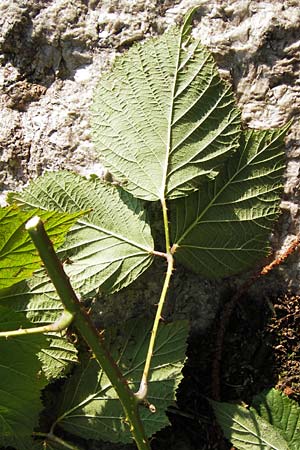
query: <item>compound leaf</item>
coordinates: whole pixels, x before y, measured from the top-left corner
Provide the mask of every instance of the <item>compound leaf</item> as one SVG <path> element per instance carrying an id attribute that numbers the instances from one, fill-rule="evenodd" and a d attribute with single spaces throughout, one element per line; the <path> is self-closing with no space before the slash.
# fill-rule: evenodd
<path id="1" fill-rule="evenodd" d="M 40 207 L 48 210 L 65 211 L 69 213 L 84 209 L 90 211 L 84 218 L 80 219 L 68 234 L 66 241 L 58 254 L 65 262 L 64 268 L 71 280 L 72 285 L 82 296 L 89 295 L 99 288 L 112 292 L 117 290 L 131 283 L 152 263 L 153 242 L 150 229 L 146 219 L 142 202 L 134 198 L 128 193 L 113 185 L 104 182 L 99 179 L 88 180 L 76 174 L 64 172 L 46 174 L 30 184 L 23 192 L 14 196 L 15 201 L 27 207 Z"/>
<path id="2" fill-rule="evenodd" d="M 278 429 L 285 438 L 289 445 L 289 450 L 295 450 L 299 449 L 300 435 L 300 408 L 298 404 L 276 389 L 271 389 L 258 395 L 253 400 L 252 406 L 262 418 Z"/>
<path id="3" fill-rule="evenodd" d="M 279 203 L 284 166 L 283 140 L 289 125 L 277 130 L 261 131 L 251 130 L 243 133 L 239 151 L 234 154 L 215 181 L 209 182 L 198 191 L 190 196 L 171 203 L 171 228 L 173 243 L 177 249 L 175 255 L 178 260 L 191 269 L 208 277 L 218 277 L 227 276 L 247 269 L 268 253 L 268 239 L 274 221 L 277 217 L 279 212 Z"/>
<path id="4" fill-rule="evenodd" d="M 22 211 L 14 206 L 0 208 L 0 289 L 6 288 L 27 278 L 37 269 L 41 266 L 41 260 L 29 235 L 25 229 L 25 225 L 28 220 L 35 215 L 39 215 L 44 222 L 47 231 L 56 248 L 62 244 L 68 231 L 78 218 L 84 214 L 81 212 L 73 214 L 52 212 L 35 209 L 31 211 Z"/>
<path id="5" fill-rule="evenodd" d="M 257 414 L 241 406 L 227 403 L 222 403 L 210 401 L 218 421 L 227 439 L 239 450 L 290 450 L 288 443 L 277 428 L 273 426 Z"/>
<path id="6" fill-rule="evenodd" d="M 211 54 L 191 34 L 192 10 L 180 31 L 176 26 L 159 37 L 134 46 L 123 56 L 117 59 L 112 70 L 103 76 L 95 94 L 92 125 L 95 145 L 105 166 L 123 184 L 124 188 L 137 197 L 152 201 L 164 198 L 177 198 L 188 194 L 197 189 L 202 181 L 208 178 L 214 178 L 224 160 L 237 149 L 240 130 L 240 114 L 234 105 L 234 97 L 228 85 L 220 79 Z"/>
<path id="7" fill-rule="evenodd" d="M 41 365 L 38 359 L 37 354 L 43 346 L 46 348 L 47 344 L 45 337 L 41 335 L 32 335 L 28 336 L 11 337 L 8 339 L 0 339 L 0 390 L 1 394 L 0 407 L 0 446 L 11 446 L 19 450 L 31 450 L 33 445 L 31 435 L 34 429 L 38 424 L 38 418 L 39 414 L 42 409 L 42 404 L 40 399 L 41 393 L 41 389 L 46 385 L 45 380 L 41 372 Z M 0 305 L 0 331 L 14 330 L 22 326 L 27 328 L 31 325 L 22 315 Z"/>
<path id="8" fill-rule="evenodd" d="M 124 413 L 116 393 L 107 377 L 103 372 L 95 359 L 89 359 L 75 370 L 73 377 L 67 383 L 56 423 L 68 431 L 76 435 L 114 442 L 131 442 L 131 436 L 125 421 Z M 169 423 L 165 412 L 166 408 L 175 400 L 175 392 L 182 377 L 181 372 L 184 363 L 188 328 L 186 322 L 182 321 L 166 325 L 161 325 L 159 329 L 152 361 L 152 367 L 149 380 L 149 392 L 148 401 L 156 406 L 156 413 L 151 413 L 148 408 L 141 406 L 140 413 L 148 437 Z M 151 324 L 143 321 L 135 320 L 126 324 L 123 330 L 114 330 L 105 336 L 111 352 L 129 383 L 134 392 L 138 390 L 144 366 L 151 330 Z"/>

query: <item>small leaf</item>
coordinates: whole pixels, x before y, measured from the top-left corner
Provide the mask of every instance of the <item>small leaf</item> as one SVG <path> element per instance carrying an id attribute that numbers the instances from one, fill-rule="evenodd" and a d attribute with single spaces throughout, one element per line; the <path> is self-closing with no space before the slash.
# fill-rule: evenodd
<path id="1" fill-rule="evenodd" d="M 243 134 L 239 151 L 229 161 L 215 181 L 209 182 L 198 191 L 190 196 L 171 203 L 171 228 L 173 243 L 178 247 L 175 254 L 176 258 L 190 269 L 209 277 L 218 277 L 227 276 L 248 269 L 268 252 L 268 239 L 274 221 L 277 217 L 279 212 L 279 201 L 282 188 L 282 178 L 284 166 L 283 140 L 289 125 L 277 130 L 263 131 L 248 131 Z"/>
<path id="2" fill-rule="evenodd" d="M 84 214 L 82 212 L 70 214 L 45 211 L 35 209 L 31 211 L 22 211 L 12 206 L 0 209 L 0 289 L 8 287 L 29 277 L 35 270 L 41 266 L 41 260 L 29 235 L 25 229 L 25 225 L 28 220 L 35 215 L 39 215 L 45 223 L 45 227 L 56 248 L 62 244 L 66 234 L 78 218 Z"/>
<path id="3" fill-rule="evenodd" d="M 131 442 L 132 440 L 128 427 L 125 422 L 124 414 L 116 393 L 107 377 L 103 372 L 95 359 L 89 359 L 75 370 L 73 377 L 67 383 L 56 423 L 68 431 L 79 436 L 114 442 Z M 140 414 L 148 437 L 169 423 L 165 412 L 166 408 L 175 401 L 175 392 L 182 377 L 181 371 L 185 357 L 186 343 L 188 329 L 186 322 L 178 322 L 160 326 L 152 361 L 152 368 L 150 373 L 148 401 L 156 406 L 156 413 L 151 413 L 148 408 L 140 406 Z M 127 379 L 133 391 L 138 390 L 142 374 L 151 331 L 151 325 L 143 321 L 135 320 L 126 324 L 123 330 L 115 330 L 105 336 L 113 356 Z"/>
<path id="4" fill-rule="evenodd" d="M 241 406 L 227 403 L 221 403 L 213 401 L 210 401 L 218 421 L 227 439 L 239 450 L 289 450 L 288 442 L 284 438 L 278 430 L 257 414 Z"/>
<path id="5" fill-rule="evenodd" d="M 31 436 L 34 429 L 38 424 L 38 420 L 39 414 L 42 409 L 42 404 L 40 398 L 42 389 L 46 383 L 41 371 L 41 365 L 38 359 L 37 354 L 44 345 L 45 349 L 47 345 L 46 339 L 41 335 L 32 335 L 28 336 L 11 337 L 8 339 L 0 339 L 0 390 L 1 394 L 0 407 L 0 446 L 11 446 L 19 450 L 31 450 L 33 443 Z M 23 315 L 14 312 L 0 304 L 0 330 L 4 331 L 17 329 L 21 326 L 26 327 L 30 327 L 30 323 L 24 319 Z"/>
<path id="6" fill-rule="evenodd" d="M 300 441 L 300 407 L 296 402 L 289 398 L 279 391 L 275 389 L 271 389 L 258 395 L 253 400 L 252 406 L 262 418 L 278 429 L 285 438 L 288 443 L 290 450 L 298 450 Z"/>
<path id="7" fill-rule="evenodd" d="M 177 198 L 195 191 L 203 181 L 216 176 L 222 163 L 237 149 L 240 130 L 240 113 L 234 105 L 234 96 L 228 85 L 221 80 L 211 55 L 200 42 L 192 37 L 190 24 L 193 12 L 188 15 L 181 31 L 176 26 L 159 37 L 134 46 L 123 56 L 117 59 L 112 70 L 104 75 L 95 94 L 92 125 L 96 147 L 104 164 L 115 177 L 123 183 L 124 188 L 137 197 L 152 201 L 164 198 Z"/>
<path id="8" fill-rule="evenodd" d="M 58 253 L 66 262 L 64 268 L 71 280 L 72 286 L 82 295 L 88 295 L 99 288 L 112 292 L 126 286 L 136 279 L 152 262 L 153 241 L 142 203 L 117 187 L 103 182 L 97 178 L 90 181 L 72 173 L 58 172 L 46 174 L 30 184 L 21 194 L 15 194 L 14 199 L 24 206 L 73 213 L 83 209 L 92 211 L 77 222 L 68 235 L 65 243 Z"/>

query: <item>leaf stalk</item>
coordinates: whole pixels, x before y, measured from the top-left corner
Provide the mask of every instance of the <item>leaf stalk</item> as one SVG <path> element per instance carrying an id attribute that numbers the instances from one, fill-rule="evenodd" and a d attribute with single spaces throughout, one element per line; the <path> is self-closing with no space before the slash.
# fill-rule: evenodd
<path id="1" fill-rule="evenodd" d="M 68 328 L 71 323 L 72 323 L 74 316 L 73 314 L 66 310 L 64 310 L 61 316 L 54 322 L 50 324 L 44 326 L 28 328 L 24 329 L 21 328 L 17 330 L 7 331 L 0 332 L 0 338 L 3 337 L 7 339 L 10 337 L 17 336 L 46 333 L 53 332 L 58 332 Z"/>
<path id="2" fill-rule="evenodd" d="M 170 252 L 170 235 L 169 230 L 168 211 L 165 197 L 164 196 L 161 200 L 162 210 L 164 227 L 165 235 L 165 239 L 166 253 L 169 254 Z"/>
<path id="3" fill-rule="evenodd" d="M 168 289 L 170 280 L 173 272 L 174 263 L 174 259 L 172 254 L 168 252 L 167 257 L 168 265 L 165 279 L 160 298 L 157 309 L 153 326 L 152 330 L 147 354 L 142 377 L 139 389 L 135 394 L 135 397 L 141 402 L 145 400 L 147 396 L 148 390 L 148 380 L 152 357 L 153 355 L 156 338 L 160 321 L 162 317 L 162 312 Z"/>
<path id="4" fill-rule="evenodd" d="M 45 438 L 47 440 L 49 440 L 55 443 L 59 444 L 64 447 L 70 450 L 80 450 L 79 448 L 72 444 L 70 444 L 67 442 L 51 433 L 45 433 L 35 432 L 34 431 L 33 436 Z"/>
<path id="5" fill-rule="evenodd" d="M 146 358 L 142 378 L 140 383 L 139 390 L 135 394 L 136 398 L 141 402 L 146 400 L 148 391 L 148 382 L 150 367 L 155 345 L 156 338 L 160 321 L 162 317 L 162 312 L 174 267 L 174 258 L 170 248 L 170 240 L 169 227 L 167 207 L 165 198 L 161 199 L 165 235 L 166 253 L 161 254 L 167 259 L 168 266 L 166 274 L 154 321 L 152 329 L 151 334 L 148 350 Z"/>

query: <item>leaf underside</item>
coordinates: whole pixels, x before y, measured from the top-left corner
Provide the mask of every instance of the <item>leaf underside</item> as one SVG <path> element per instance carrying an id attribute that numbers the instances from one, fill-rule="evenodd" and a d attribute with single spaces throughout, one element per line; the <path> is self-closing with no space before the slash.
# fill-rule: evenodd
<path id="1" fill-rule="evenodd" d="M 300 441 L 300 408 L 297 402 L 292 400 L 276 389 L 271 389 L 258 395 L 253 400 L 252 406 L 262 418 L 278 429 L 284 437 L 288 443 L 290 450 L 298 450 Z"/>
<path id="2" fill-rule="evenodd" d="M 71 281 L 73 287 L 83 296 L 89 295 L 100 288 L 110 292 L 118 290 L 134 281 L 152 262 L 153 242 L 150 229 L 146 219 L 142 203 L 117 187 L 103 182 L 99 179 L 89 180 L 75 174 L 66 172 L 46 173 L 46 174 L 30 184 L 23 192 L 14 196 L 14 200 L 26 207 L 38 207 L 50 210 L 63 211 L 70 213 L 82 210 L 91 210 L 86 216 L 78 221 L 69 233 L 64 244 L 58 254 L 65 262 L 64 268 Z"/>
<path id="3" fill-rule="evenodd" d="M 210 401 L 218 421 L 227 439 L 239 450 L 290 450 L 287 440 L 282 435 L 278 429 L 274 427 L 257 414 L 241 406 L 227 403 L 221 403 Z"/>
<path id="4" fill-rule="evenodd" d="M 224 160 L 237 149 L 240 130 L 240 113 L 234 105 L 234 97 L 229 86 L 220 79 L 211 54 L 190 33 L 190 15 L 181 30 L 173 28 L 158 38 L 150 39 L 144 43 L 133 46 L 125 55 L 117 59 L 112 70 L 103 76 L 95 94 L 92 124 L 95 146 L 105 166 L 123 185 L 125 189 L 137 197 L 152 201 L 164 198 L 173 199 L 192 193 L 206 178 L 214 178 Z"/>
<path id="5" fill-rule="evenodd" d="M 41 335 L 24 336 L 12 337 L 8 339 L 0 339 L 0 365 L 1 369 L 0 386 L 1 397 L 0 400 L 0 446 L 11 446 L 19 450 L 31 450 L 33 443 L 31 437 L 32 432 L 38 424 L 38 419 L 39 413 L 42 409 L 42 404 L 40 398 L 42 389 L 45 385 L 45 380 L 40 371 L 41 365 L 36 355 L 40 348 L 47 345 L 45 337 Z M 30 323 L 24 319 L 23 315 L 14 312 L 0 304 L 0 330 L 5 331 L 9 329 L 15 329 L 21 326 L 26 327 L 30 326 Z"/>
<path id="6" fill-rule="evenodd" d="M 243 133 L 239 149 L 229 161 L 215 180 L 207 183 L 197 192 L 188 197 L 170 203 L 171 215 L 171 231 L 173 243 L 178 247 L 175 254 L 177 260 L 189 268 L 207 277 L 223 277 L 246 270 L 268 253 L 268 238 L 271 232 L 273 223 L 279 212 L 279 201 L 282 188 L 282 179 L 284 168 L 283 140 L 288 126 L 277 130 L 261 131 L 251 130 Z"/>
<path id="7" fill-rule="evenodd" d="M 124 414 L 116 393 L 107 377 L 103 372 L 95 359 L 89 359 L 76 369 L 72 378 L 67 383 L 58 415 L 57 424 L 75 435 L 114 442 L 132 442 L 128 426 L 125 422 Z M 140 413 L 147 435 L 150 436 L 169 423 L 165 412 L 166 408 L 175 401 L 175 392 L 182 377 L 181 372 L 185 356 L 188 327 L 185 321 L 159 326 L 149 379 L 149 392 L 148 401 L 156 406 L 156 413 L 151 413 L 148 408 L 141 406 Z M 143 371 L 151 330 L 151 324 L 144 321 L 135 320 L 126 324 L 123 330 L 113 330 L 110 335 L 105 333 L 106 340 L 112 354 L 134 392 L 138 390 Z"/>

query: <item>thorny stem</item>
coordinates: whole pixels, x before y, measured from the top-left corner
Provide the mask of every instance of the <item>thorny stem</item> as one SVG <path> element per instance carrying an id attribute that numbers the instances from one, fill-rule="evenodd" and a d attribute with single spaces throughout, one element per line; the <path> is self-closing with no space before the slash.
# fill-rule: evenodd
<path id="1" fill-rule="evenodd" d="M 56 289 L 65 309 L 71 313 L 74 317 L 73 323 L 84 339 L 90 348 L 101 367 L 108 377 L 117 393 L 125 413 L 126 419 L 129 424 L 131 433 L 139 450 L 150 450 L 150 445 L 138 412 L 138 402 L 136 398 L 105 345 L 104 338 L 98 332 L 88 315 L 82 307 L 70 283 L 69 279 L 65 273 L 62 265 L 55 252 L 52 244 L 39 217 L 34 217 L 27 223 L 26 228 L 30 235 L 35 245 L 44 264 L 50 278 Z M 55 425 L 60 421 L 57 418 Z"/>
<path id="2" fill-rule="evenodd" d="M 166 253 L 169 254 L 170 252 L 170 236 L 169 231 L 168 212 L 165 198 L 164 197 L 161 201 L 163 217 L 164 228 L 165 234 L 165 239 Z"/>
<path id="3" fill-rule="evenodd" d="M 147 396 L 148 386 L 148 379 L 154 348 L 156 338 L 159 324 L 167 292 L 169 285 L 170 279 L 172 275 L 174 263 L 174 259 L 170 252 L 167 256 L 168 265 L 165 279 L 160 298 L 158 305 L 154 322 L 152 329 L 151 334 L 148 350 L 145 363 L 142 377 L 139 389 L 135 395 L 138 400 L 141 401 L 145 400 Z"/>
<path id="4" fill-rule="evenodd" d="M 173 255 L 170 248 L 170 240 L 167 207 L 166 202 L 164 197 L 161 201 L 164 225 L 166 250 L 166 253 L 162 253 L 158 255 L 166 258 L 168 263 L 167 270 L 156 313 L 155 318 L 153 325 L 147 354 L 142 377 L 139 388 L 135 395 L 138 400 L 142 401 L 146 400 L 147 396 L 148 388 L 148 380 L 152 357 L 153 355 L 156 338 L 160 321 L 162 317 L 162 312 L 174 266 L 174 260 Z M 150 407 L 154 407 L 151 404 Z"/>

